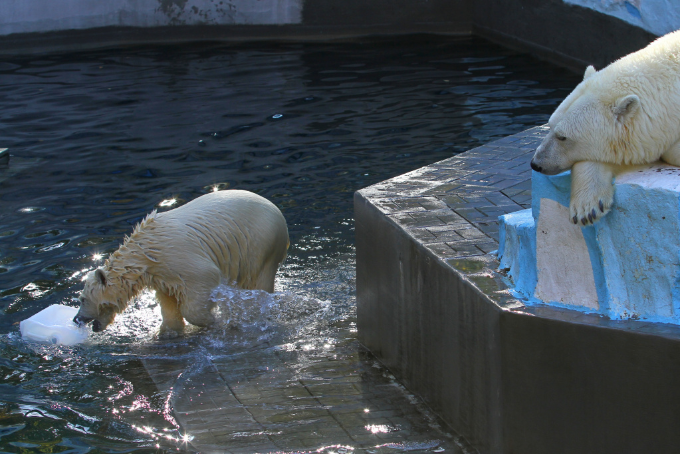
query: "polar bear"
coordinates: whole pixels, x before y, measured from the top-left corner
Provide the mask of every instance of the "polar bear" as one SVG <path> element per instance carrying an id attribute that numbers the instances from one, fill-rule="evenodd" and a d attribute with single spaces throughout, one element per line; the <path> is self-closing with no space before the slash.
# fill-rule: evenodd
<path id="1" fill-rule="evenodd" d="M 575 224 L 590 225 L 607 213 L 612 205 L 614 193 L 613 179 L 616 174 L 628 170 L 635 165 L 646 164 L 662 159 L 668 164 L 680 166 L 680 30 L 659 38 L 646 47 L 616 61 L 598 72 L 590 65 L 585 72 L 584 79 L 558 107 L 549 120 L 549 132 L 536 151 L 531 162 L 533 170 L 549 175 L 572 169 L 572 182 L 570 206 L 570 219 Z"/>
<path id="2" fill-rule="evenodd" d="M 277 207 L 265 198 L 245 190 L 226 190 L 206 194 L 178 208 L 162 213 L 153 212 L 135 227 L 134 231 L 100 268 L 88 273 L 80 299 L 80 308 L 74 320 L 78 324 L 93 322 L 92 329 L 96 332 L 104 329 L 127 307 L 129 300 L 146 288 L 154 289 L 160 304 L 162 316 L 161 334 L 171 332 L 182 332 L 185 319 L 196 326 L 208 326 L 213 321 L 211 291 L 221 283 L 229 283 L 245 289 L 260 289 L 273 293 L 275 275 L 279 265 L 286 257 L 289 241 L 285 218 Z"/>

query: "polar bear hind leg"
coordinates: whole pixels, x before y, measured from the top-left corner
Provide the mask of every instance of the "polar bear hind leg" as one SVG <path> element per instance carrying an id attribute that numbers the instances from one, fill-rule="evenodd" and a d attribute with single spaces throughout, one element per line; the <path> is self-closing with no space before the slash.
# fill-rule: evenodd
<path id="1" fill-rule="evenodd" d="M 187 300 L 180 308 L 182 314 L 187 321 L 193 325 L 203 327 L 207 327 L 213 324 L 215 320 L 215 316 L 213 310 L 216 302 L 211 299 L 212 292 L 220 283 L 219 279 L 210 284 L 205 284 L 199 287 L 195 287 L 190 290 L 187 295 Z"/>
<path id="2" fill-rule="evenodd" d="M 575 224 L 588 225 L 593 223 L 608 213 L 613 202 L 614 190 L 613 178 L 614 170 L 611 165 L 602 163 L 587 161 L 582 161 L 573 165 L 572 172 L 570 209 L 571 221 Z"/>
<path id="3" fill-rule="evenodd" d="M 212 263 L 193 262 L 188 266 L 186 271 L 182 273 L 181 278 L 184 282 L 191 283 L 191 285 L 186 285 L 184 297 L 180 300 L 179 309 L 182 317 L 191 324 L 202 327 L 206 327 L 213 324 L 215 318 L 212 310 L 216 304 L 210 297 L 212 292 L 221 282 L 221 273 L 218 267 Z"/>
<path id="4" fill-rule="evenodd" d="M 275 276 L 278 268 L 278 263 L 270 263 L 265 265 L 259 274 L 255 282 L 254 289 L 264 290 L 272 294 L 274 291 Z"/>
<path id="5" fill-rule="evenodd" d="M 163 336 L 170 334 L 171 332 L 180 333 L 183 331 L 185 324 L 184 319 L 180 311 L 178 303 L 176 298 L 165 293 L 159 290 L 156 290 L 156 296 L 159 301 L 161 308 L 161 312 L 163 321 L 160 330 L 160 335 Z"/>
<path id="6" fill-rule="evenodd" d="M 667 163 L 676 166 L 680 166 L 680 141 L 678 141 L 665 152 L 662 154 L 661 159 Z"/>

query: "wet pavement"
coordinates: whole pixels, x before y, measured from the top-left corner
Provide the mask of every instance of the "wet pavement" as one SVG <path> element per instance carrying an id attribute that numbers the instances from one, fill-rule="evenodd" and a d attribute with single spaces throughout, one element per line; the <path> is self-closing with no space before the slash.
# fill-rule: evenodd
<path id="1" fill-rule="evenodd" d="M 306 346 L 293 350 L 263 348 L 212 359 L 191 365 L 188 360 L 144 359 L 143 363 L 160 390 L 171 396 L 169 404 L 191 450 L 221 453 L 289 452 L 353 452 L 364 453 L 409 452 L 433 452 L 464 453 L 464 441 L 446 432 L 434 415 L 415 397 L 410 394 L 354 339 L 343 344 Z M 182 379 L 190 371 L 190 379 Z"/>
<path id="2" fill-rule="evenodd" d="M 547 131 L 547 127 L 539 126 L 517 134 L 500 139 L 445 160 L 432 164 L 361 190 L 362 194 L 398 225 L 442 259 L 456 258 L 483 255 L 498 249 L 498 216 L 531 207 L 531 170 L 529 164 L 531 157 Z"/>

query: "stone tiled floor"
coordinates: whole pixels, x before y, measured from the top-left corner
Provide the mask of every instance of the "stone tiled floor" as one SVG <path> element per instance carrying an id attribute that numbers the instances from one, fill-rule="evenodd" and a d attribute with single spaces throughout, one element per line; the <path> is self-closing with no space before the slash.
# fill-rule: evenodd
<path id="1" fill-rule="evenodd" d="M 466 257 L 487 254 L 498 247 L 498 216 L 531 207 L 531 170 L 529 166 L 529 160 L 548 129 L 542 126 L 530 129 L 521 133 L 498 140 L 453 157 L 372 186 L 361 191 L 366 198 L 411 235 L 441 258 Z"/>
<path id="2" fill-rule="evenodd" d="M 286 351 L 280 348 L 263 348 L 217 357 L 209 355 L 192 364 L 190 360 L 176 361 L 148 356 L 142 361 L 161 391 L 168 394 L 174 417 L 190 441 L 187 449 L 210 453 L 328 452 L 382 453 L 411 452 L 433 452 L 464 453 L 463 442 L 447 434 L 438 421 L 422 404 L 395 381 L 394 377 L 352 338 L 334 346 L 322 345 L 309 349 Z"/>
<path id="3" fill-rule="evenodd" d="M 441 429 L 437 419 L 417 399 L 409 394 L 357 341 L 349 327 L 333 346 L 317 342 L 310 349 L 267 347 L 226 355 L 205 355 L 195 362 L 147 356 L 143 363 L 160 390 L 170 396 L 168 402 L 179 425 L 189 438 L 191 449 L 203 452 L 245 453 L 266 452 L 473 452 L 463 441 Z M 362 194 L 390 218 L 442 259 L 452 263 L 461 258 L 487 255 L 498 247 L 498 216 L 529 207 L 531 202 L 531 174 L 529 160 L 546 131 L 545 127 L 536 127 L 361 190 Z"/>

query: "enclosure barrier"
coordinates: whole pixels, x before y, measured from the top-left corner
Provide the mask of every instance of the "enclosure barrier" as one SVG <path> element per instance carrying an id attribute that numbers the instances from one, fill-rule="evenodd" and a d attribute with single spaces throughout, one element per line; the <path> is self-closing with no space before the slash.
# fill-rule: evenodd
<path id="1" fill-rule="evenodd" d="M 528 161 L 547 130 L 537 127 L 356 192 L 355 197 L 358 319 L 359 339 L 413 392 L 420 396 L 448 425 L 482 453 L 601 453 L 674 452 L 680 444 L 680 389 L 675 385 L 680 368 L 680 326 L 636 320 L 612 320 L 601 315 L 533 303 L 515 296 L 497 258 L 499 216 L 531 207 L 531 172 Z"/>

